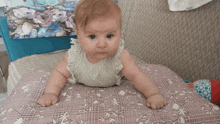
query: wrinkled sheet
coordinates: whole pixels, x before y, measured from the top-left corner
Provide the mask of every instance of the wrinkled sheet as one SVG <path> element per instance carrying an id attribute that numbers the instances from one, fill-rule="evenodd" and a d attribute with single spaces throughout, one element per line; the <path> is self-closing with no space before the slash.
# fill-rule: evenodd
<path id="1" fill-rule="evenodd" d="M 195 9 L 202 6 L 203 5 L 204 5 L 212 1 L 213 0 L 168 0 L 169 8 L 171 11 L 186 11 Z"/>

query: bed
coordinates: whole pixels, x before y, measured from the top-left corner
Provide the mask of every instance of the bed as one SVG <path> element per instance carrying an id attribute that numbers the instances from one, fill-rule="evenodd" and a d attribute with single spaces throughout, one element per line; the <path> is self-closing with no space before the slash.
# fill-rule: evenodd
<path id="1" fill-rule="evenodd" d="M 11 62 L 9 66 L 9 76 L 7 81 L 8 93 L 9 96 L 5 102 L 1 110 L 0 119 L 1 123 L 7 124 L 16 123 L 39 123 L 52 124 L 63 123 L 61 124 L 76 123 L 120 123 L 131 124 L 136 123 L 140 124 L 149 123 L 220 123 L 220 107 L 203 98 L 193 91 L 184 81 L 185 79 L 193 81 L 205 78 L 211 78 L 219 81 L 219 50 L 220 46 L 219 41 L 219 9 L 220 1 L 214 0 L 194 10 L 177 12 L 170 12 L 167 1 L 158 0 L 150 1 L 143 0 L 137 1 L 133 0 L 129 1 L 125 0 L 119 0 L 118 4 L 122 7 L 123 21 L 122 37 L 126 43 L 125 48 L 131 53 L 139 68 L 153 80 L 168 103 L 164 108 L 157 110 L 152 110 L 145 105 L 146 99 L 142 94 L 135 89 L 131 82 L 123 78 L 121 86 L 106 88 L 97 88 L 89 87 L 79 84 L 74 85 L 67 83 L 60 93 L 59 102 L 53 106 L 47 107 L 42 107 L 35 101 L 43 94 L 46 84 L 51 73 L 57 64 L 62 60 L 70 45 L 70 38 L 78 38 L 74 35 L 68 36 L 34 38 L 18 39 L 10 35 L 7 21 L 7 17 L 0 18 L 0 27 L 2 34 Z"/>

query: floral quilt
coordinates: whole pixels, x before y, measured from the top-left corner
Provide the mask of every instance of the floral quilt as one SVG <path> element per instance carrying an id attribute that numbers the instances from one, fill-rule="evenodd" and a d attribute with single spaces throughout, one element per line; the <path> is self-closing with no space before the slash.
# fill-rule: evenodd
<path id="1" fill-rule="evenodd" d="M 80 84 L 74 84 L 67 83 L 61 91 L 59 98 L 59 102 L 49 107 L 41 107 L 37 102 L 38 98 L 44 93 L 44 90 L 51 72 L 44 69 L 33 69 L 23 76 L 19 84 L 15 87 L 13 91 L 5 102 L 1 110 L 0 117 L 0 123 L 7 124 L 28 124 L 32 123 L 49 124 L 99 124 L 137 124 L 160 123 L 204 123 L 220 123 L 220 109 L 218 106 L 211 103 L 206 99 L 201 97 L 185 84 L 183 80 L 175 73 L 166 67 L 159 65 L 146 64 L 140 66 L 140 69 L 152 79 L 159 88 L 161 93 L 165 98 L 168 104 L 164 108 L 157 110 L 152 110 L 145 105 L 146 99 L 144 95 L 136 90 L 130 81 L 123 79 L 121 85 L 107 88 L 100 88 L 90 87 Z"/>
<path id="2" fill-rule="evenodd" d="M 6 11 L 7 16 L 7 20 L 9 31 L 10 37 L 13 39 L 19 39 L 34 38 L 51 37 L 70 36 L 74 36 L 75 34 L 75 24 L 74 20 L 75 16 L 74 11 L 74 7 L 77 5 L 78 1 L 70 1 L 58 4 L 43 5 L 33 6 L 27 5 L 15 7 L 10 9 Z"/>

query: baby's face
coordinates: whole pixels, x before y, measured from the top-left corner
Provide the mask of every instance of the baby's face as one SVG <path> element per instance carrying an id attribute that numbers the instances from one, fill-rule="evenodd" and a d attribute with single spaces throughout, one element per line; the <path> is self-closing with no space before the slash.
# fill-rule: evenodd
<path id="1" fill-rule="evenodd" d="M 88 22 L 87 25 L 84 31 L 82 28 L 78 27 L 76 31 L 77 36 L 79 41 L 82 46 L 83 49 L 86 54 L 88 60 L 92 63 L 96 63 L 103 59 L 104 59 L 115 54 L 116 54 L 117 50 L 118 50 L 121 33 L 121 28 L 119 20 L 120 19 L 116 17 L 112 18 L 108 17 L 110 18 L 98 18 Z"/>

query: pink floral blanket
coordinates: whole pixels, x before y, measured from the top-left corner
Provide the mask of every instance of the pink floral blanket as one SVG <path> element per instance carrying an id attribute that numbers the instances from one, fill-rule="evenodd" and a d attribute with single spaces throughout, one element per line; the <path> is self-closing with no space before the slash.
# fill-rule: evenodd
<path id="1" fill-rule="evenodd" d="M 3 105 L 0 116 L 0 121 L 4 124 L 28 124 L 32 123 L 49 124 L 77 124 L 81 123 L 86 124 L 110 123 L 123 124 L 130 124 L 161 123 L 220 123 L 220 108 L 212 103 L 196 94 L 192 89 L 190 89 L 178 75 L 166 67 L 159 65 L 146 64 L 146 65 L 139 66 L 156 84 L 167 101 L 168 105 L 161 109 L 157 110 L 152 110 L 145 105 L 146 100 L 145 96 L 136 90 L 130 81 L 123 79 L 120 86 L 105 88 L 99 88 L 89 87 L 79 84 L 72 85 L 74 84 L 67 83 L 60 93 L 60 101 L 56 104 L 49 107 L 41 107 L 36 101 L 43 93 L 49 77 L 51 73 L 44 69 L 34 69 L 23 76 L 19 84 L 15 88 Z"/>

